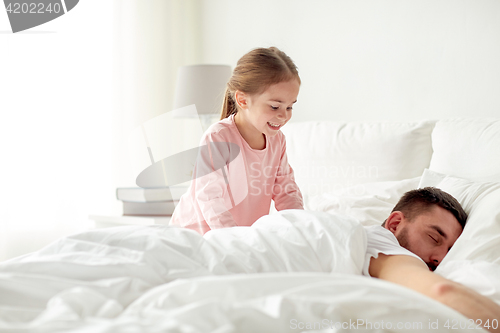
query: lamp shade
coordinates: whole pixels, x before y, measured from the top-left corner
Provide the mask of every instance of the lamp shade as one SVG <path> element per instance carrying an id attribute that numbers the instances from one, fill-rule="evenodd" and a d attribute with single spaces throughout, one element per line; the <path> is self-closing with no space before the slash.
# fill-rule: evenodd
<path id="1" fill-rule="evenodd" d="M 178 72 L 174 102 L 175 116 L 180 117 L 196 116 L 191 113 L 179 114 L 177 110 L 193 104 L 195 105 L 198 115 L 213 115 L 220 112 L 225 93 L 226 85 L 232 74 L 231 67 L 227 65 L 192 65 L 190 66 L 184 66 L 179 68 Z"/>

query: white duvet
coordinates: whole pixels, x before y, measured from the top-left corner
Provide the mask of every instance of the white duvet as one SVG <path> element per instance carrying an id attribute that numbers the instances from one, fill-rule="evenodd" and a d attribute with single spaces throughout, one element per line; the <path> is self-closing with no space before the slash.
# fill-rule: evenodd
<path id="1" fill-rule="evenodd" d="M 363 227 L 355 220 L 339 215 L 291 210 L 263 217 L 252 226 L 211 231 L 203 237 L 190 230 L 160 226 L 99 229 L 64 238 L 37 252 L 0 264 L 0 332 L 296 332 L 309 331 L 320 332 L 383 331 L 404 332 L 417 331 L 448 332 L 455 325 L 454 333 L 472 327 L 460 314 L 432 300 L 397 285 L 359 275 L 365 259 L 366 237 Z"/>

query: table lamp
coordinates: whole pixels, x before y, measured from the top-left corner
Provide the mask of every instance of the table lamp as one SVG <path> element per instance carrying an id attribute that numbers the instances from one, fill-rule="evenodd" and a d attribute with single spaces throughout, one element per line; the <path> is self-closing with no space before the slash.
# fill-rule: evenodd
<path id="1" fill-rule="evenodd" d="M 211 124 L 212 119 L 220 114 L 227 83 L 232 73 L 231 67 L 227 65 L 193 65 L 179 67 L 174 100 L 174 110 L 158 116 L 142 124 L 140 130 L 134 133 L 142 135 L 146 145 L 151 164 L 142 170 L 136 178 L 136 184 L 141 187 L 160 187 L 177 185 L 192 180 L 192 171 L 200 151 L 204 152 L 208 147 L 196 147 L 171 154 L 169 147 L 162 145 L 169 140 L 159 139 L 167 132 L 165 123 L 169 121 L 169 117 L 180 118 L 199 118 L 202 130 L 200 134 L 199 127 L 192 133 L 201 135 Z M 232 149 L 235 154 L 233 160 L 239 152 L 239 146 Z M 206 171 L 201 170 L 200 175 Z M 222 167 L 217 164 L 217 169 Z M 152 143 L 156 148 L 152 147 Z"/>
<path id="2" fill-rule="evenodd" d="M 218 116 L 221 110 L 227 83 L 232 74 L 231 67 L 227 65 L 192 65 L 179 68 L 178 72 L 174 102 L 174 117 L 185 117 L 190 118 L 195 117 L 199 118 L 204 131 L 210 126 L 213 117 Z M 185 112 L 187 106 L 195 104 L 197 114 L 192 112 Z"/>

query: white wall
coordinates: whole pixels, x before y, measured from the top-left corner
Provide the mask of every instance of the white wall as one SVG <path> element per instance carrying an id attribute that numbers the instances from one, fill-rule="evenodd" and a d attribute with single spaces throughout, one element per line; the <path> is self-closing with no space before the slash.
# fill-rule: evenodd
<path id="1" fill-rule="evenodd" d="M 35 250 L 58 237 L 87 228 L 91 225 L 87 215 L 108 213 L 115 203 L 112 163 L 112 30 L 113 14 L 111 1 L 84 0 L 64 16 L 28 31 L 12 34 L 5 10 L 0 9 L 0 149 L 1 153 L 0 168 L 0 260 Z"/>
<path id="2" fill-rule="evenodd" d="M 202 0 L 203 62 L 227 63 L 234 66 L 238 58 L 252 48 L 274 46 L 281 48 L 297 63 L 303 84 L 291 121 L 312 120 L 411 120 L 466 116 L 500 116 L 500 15 L 500 1 L 493 0 L 272 0 Z"/>

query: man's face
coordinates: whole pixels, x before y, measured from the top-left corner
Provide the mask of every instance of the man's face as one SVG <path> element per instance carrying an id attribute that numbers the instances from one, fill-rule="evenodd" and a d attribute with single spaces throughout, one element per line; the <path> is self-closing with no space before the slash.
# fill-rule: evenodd
<path id="1" fill-rule="evenodd" d="M 425 261 L 430 270 L 434 271 L 438 265 L 443 259 L 460 235 L 462 231 L 462 227 L 452 213 L 445 209 L 438 206 L 433 206 L 432 208 L 417 216 L 411 222 L 404 217 L 394 233 L 401 246 L 416 254 Z"/>

